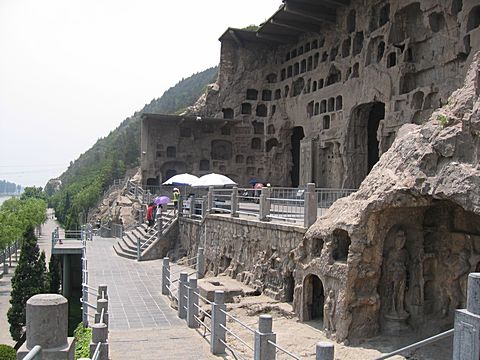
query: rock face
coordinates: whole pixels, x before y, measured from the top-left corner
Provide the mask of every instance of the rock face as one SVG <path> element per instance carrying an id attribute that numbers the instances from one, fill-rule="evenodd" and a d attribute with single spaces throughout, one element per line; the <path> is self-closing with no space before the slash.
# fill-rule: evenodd
<path id="1" fill-rule="evenodd" d="M 467 274 L 480 269 L 480 56 L 477 52 L 462 88 L 453 93 L 444 107 L 434 112 L 429 121 L 423 125 L 406 124 L 400 129 L 394 142 L 362 183 L 358 191 L 349 197 L 338 200 L 308 231 L 301 245 L 294 250 L 296 260 L 294 308 L 301 320 L 324 317 L 325 322 L 336 339 L 372 336 L 379 333 L 398 334 L 407 331 L 433 331 L 453 323 L 453 309 L 465 306 Z M 328 312 L 334 306 L 335 312 Z"/>
<path id="2" fill-rule="evenodd" d="M 314 181 L 318 187 L 341 188 L 357 188 L 383 153 L 388 150 L 402 125 L 410 123 L 420 124 L 425 122 L 435 109 L 442 106 L 454 90 L 460 87 L 474 53 L 480 49 L 480 6 L 477 0 L 416 0 L 313 1 L 287 0 L 257 32 L 229 29 L 220 37 L 221 45 L 219 79 L 183 117 L 144 117 L 142 135 L 142 171 L 143 181 L 151 185 L 159 184 L 175 173 L 186 172 L 201 175 L 210 172 L 224 173 L 243 186 L 254 177 L 280 186 L 302 186 Z"/>

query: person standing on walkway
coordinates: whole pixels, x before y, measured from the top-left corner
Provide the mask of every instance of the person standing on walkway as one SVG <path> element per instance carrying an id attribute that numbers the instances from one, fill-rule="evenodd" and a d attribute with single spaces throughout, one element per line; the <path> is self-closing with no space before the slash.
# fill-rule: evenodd
<path id="1" fill-rule="evenodd" d="M 174 215 L 176 215 L 176 212 L 178 208 L 178 203 L 180 195 L 180 192 L 178 188 L 174 188 L 173 191 L 173 197 L 174 211 Z"/>

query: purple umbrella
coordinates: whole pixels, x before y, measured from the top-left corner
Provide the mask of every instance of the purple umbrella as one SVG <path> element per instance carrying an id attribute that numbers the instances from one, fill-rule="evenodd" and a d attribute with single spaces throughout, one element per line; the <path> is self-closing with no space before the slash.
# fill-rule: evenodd
<path id="1" fill-rule="evenodd" d="M 157 205 L 162 205 L 167 204 L 171 201 L 169 197 L 167 196 L 159 196 L 154 199 L 154 203 Z"/>

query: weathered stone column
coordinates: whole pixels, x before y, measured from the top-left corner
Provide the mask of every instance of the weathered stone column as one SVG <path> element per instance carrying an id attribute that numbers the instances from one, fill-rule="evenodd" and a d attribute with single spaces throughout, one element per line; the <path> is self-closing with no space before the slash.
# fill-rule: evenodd
<path id="1" fill-rule="evenodd" d="M 224 343 L 226 340 L 226 331 L 224 327 L 226 326 L 226 306 L 224 302 L 224 291 L 215 291 L 214 297 L 214 301 L 212 305 L 211 318 L 211 338 L 210 345 L 211 353 L 216 355 L 225 353 L 225 347 Z"/>
<path id="2" fill-rule="evenodd" d="M 270 215 L 270 209 L 271 201 L 267 199 L 270 197 L 270 188 L 264 186 L 261 190 L 261 194 L 259 200 L 259 220 L 262 221 L 270 221 L 270 218 L 268 218 L 268 215 Z"/>
<path id="3" fill-rule="evenodd" d="M 470 273 L 468 277 L 467 300 L 467 309 L 460 309 L 455 311 L 454 335 L 453 356 L 453 360 L 461 360 L 480 359 L 480 273 Z"/>
<path id="4" fill-rule="evenodd" d="M 208 199 L 207 206 L 207 210 L 209 214 L 211 212 L 213 207 L 214 207 L 214 187 L 210 185 L 207 198 Z"/>
<path id="5" fill-rule="evenodd" d="M 27 302 L 26 309 L 26 341 L 17 352 L 17 360 L 24 358 L 35 345 L 40 345 L 42 349 L 43 360 L 74 360 L 74 338 L 67 338 L 68 324 L 68 300 L 59 294 L 39 294 L 31 297 Z"/>
<path id="6" fill-rule="evenodd" d="M 170 265 L 168 256 L 163 258 L 162 277 L 162 293 L 163 295 L 167 295 L 169 294 L 169 290 L 170 282 L 169 284 L 170 270 Z"/>
<path id="7" fill-rule="evenodd" d="M 178 317 L 181 319 L 186 319 L 187 313 L 186 307 L 187 305 L 187 300 L 186 298 L 187 294 L 187 290 L 186 286 L 188 281 L 188 273 L 186 272 L 181 272 L 180 274 L 178 288 Z"/>
<path id="8" fill-rule="evenodd" d="M 254 346 L 254 360 L 272 360 L 276 359 L 276 348 L 271 344 L 267 341 L 276 342 L 276 334 L 272 330 L 272 315 L 260 315 L 259 320 L 259 325 L 258 329 L 255 333 Z"/>
<path id="9" fill-rule="evenodd" d="M 193 194 L 190 198 L 190 217 L 193 217 L 195 214 L 195 197 Z"/>
<path id="10" fill-rule="evenodd" d="M 315 183 L 307 183 L 307 189 L 304 195 L 304 227 L 308 228 L 316 222 L 317 216 L 317 195 L 315 191 Z"/>
<path id="11" fill-rule="evenodd" d="M 239 216 L 238 211 L 238 203 L 239 205 L 238 198 L 238 189 L 235 185 L 235 187 L 233 187 L 231 197 L 231 216 L 233 217 L 237 217 Z"/>
<path id="12" fill-rule="evenodd" d="M 318 342 L 316 345 L 316 360 L 334 360 L 334 344 L 329 342 Z"/>
<path id="13" fill-rule="evenodd" d="M 108 336 L 108 326 L 104 323 L 97 323 L 91 325 L 92 331 L 92 340 L 90 344 L 90 356 L 92 359 L 99 342 L 101 344 L 99 349 L 100 353 L 98 359 L 103 360 L 108 360 L 109 351 Z"/>

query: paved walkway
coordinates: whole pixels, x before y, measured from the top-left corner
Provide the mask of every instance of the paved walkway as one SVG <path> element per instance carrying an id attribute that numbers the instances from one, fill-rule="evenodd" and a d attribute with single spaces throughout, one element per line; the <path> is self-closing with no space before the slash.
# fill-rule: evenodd
<path id="1" fill-rule="evenodd" d="M 184 320 L 178 318 L 175 310 L 170 307 L 167 298 L 161 294 L 161 260 L 138 262 L 120 257 L 114 253 L 113 244 L 118 240 L 95 237 L 93 241 L 87 243 L 87 253 L 89 276 L 89 285 L 96 288 L 100 284 L 108 284 L 109 307 L 110 347 L 111 359 L 179 359 L 185 360 L 216 359 L 221 358 L 209 354 L 209 343 L 205 340 L 194 330 L 188 328 Z M 91 297 L 90 302 L 94 301 Z"/>

